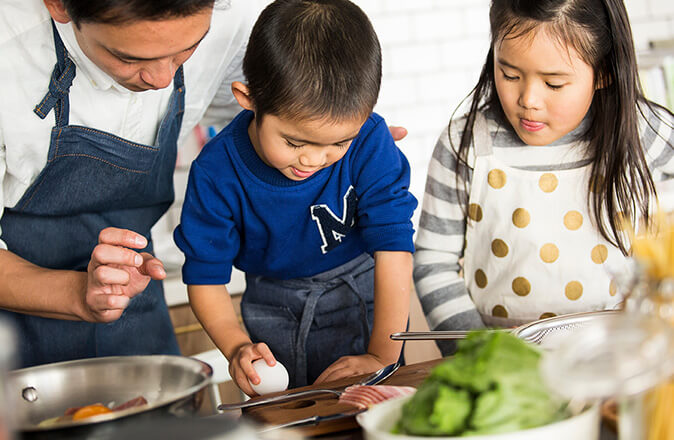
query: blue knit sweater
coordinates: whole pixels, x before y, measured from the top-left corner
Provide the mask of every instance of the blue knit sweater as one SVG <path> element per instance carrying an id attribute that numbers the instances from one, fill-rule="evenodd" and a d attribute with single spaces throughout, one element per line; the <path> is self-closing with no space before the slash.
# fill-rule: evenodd
<path id="1" fill-rule="evenodd" d="M 377 251 L 414 251 L 411 217 L 418 202 L 409 191 L 410 169 L 406 158 L 395 145 L 385 121 L 378 114 L 372 114 L 365 123 L 344 157 L 339 161 L 302 181 L 289 180 L 279 171 L 266 165 L 256 154 L 247 132 L 254 113 L 243 110 L 229 125 L 207 144 L 192 165 L 180 223 L 174 233 L 175 241 L 186 257 L 183 269 L 183 281 L 188 285 L 225 284 L 230 281 L 232 265 L 247 273 L 281 279 L 288 279 L 311 276 L 339 266 L 366 252 L 372 254 Z"/>

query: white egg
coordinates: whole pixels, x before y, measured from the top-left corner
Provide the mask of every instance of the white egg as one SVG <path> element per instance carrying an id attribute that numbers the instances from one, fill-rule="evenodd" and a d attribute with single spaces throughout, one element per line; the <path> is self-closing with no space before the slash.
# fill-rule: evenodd
<path id="1" fill-rule="evenodd" d="M 258 374 L 260 379 L 260 383 L 256 385 L 249 381 L 250 384 L 254 391 L 260 395 L 286 390 L 289 382 L 289 378 L 287 370 L 278 360 L 274 366 L 269 366 L 264 359 L 258 359 L 252 363 L 252 365 Z"/>

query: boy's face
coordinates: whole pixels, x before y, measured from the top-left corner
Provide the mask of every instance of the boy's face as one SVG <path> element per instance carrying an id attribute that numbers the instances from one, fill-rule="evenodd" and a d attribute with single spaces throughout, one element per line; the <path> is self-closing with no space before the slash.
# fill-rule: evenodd
<path id="1" fill-rule="evenodd" d="M 320 170 L 330 166 L 341 159 L 345 155 L 353 140 L 358 134 L 366 118 L 359 118 L 337 121 L 329 119 L 295 121 L 272 115 L 264 115 L 262 122 L 258 125 L 254 119 L 249 126 L 249 136 L 258 155 L 268 166 L 278 169 L 287 178 L 296 181 L 300 181 L 308 178 Z"/>
<path id="2" fill-rule="evenodd" d="M 534 146 L 547 145 L 557 140 L 578 127 L 591 105 L 595 90 L 594 73 L 593 68 L 584 61 L 572 47 L 562 48 L 557 40 L 551 37 L 539 27 L 529 34 L 515 38 L 507 38 L 494 47 L 494 80 L 499 99 L 505 115 L 517 134 L 524 143 Z"/>

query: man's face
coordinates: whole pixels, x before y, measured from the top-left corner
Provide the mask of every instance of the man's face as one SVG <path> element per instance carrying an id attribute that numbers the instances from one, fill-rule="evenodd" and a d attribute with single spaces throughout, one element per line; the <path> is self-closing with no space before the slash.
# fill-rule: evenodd
<path id="1" fill-rule="evenodd" d="M 118 83 L 129 90 L 137 92 L 169 87 L 176 71 L 194 52 L 209 29 L 213 9 L 210 7 L 190 16 L 155 20 L 143 20 L 120 24 L 106 24 L 85 22 L 73 27 L 78 43 L 87 57 Z"/>

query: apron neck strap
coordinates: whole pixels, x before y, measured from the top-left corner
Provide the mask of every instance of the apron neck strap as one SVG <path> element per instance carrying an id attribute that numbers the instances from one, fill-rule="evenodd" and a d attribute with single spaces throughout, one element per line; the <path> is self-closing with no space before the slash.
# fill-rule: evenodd
<path id="1" fill-rule="evenodd" d="M 43 120 L 51 110 L 55 108 L 55 118 L 57 126 L 64 126 L 68 124 L 69 106 L 68 94 L 74 78 L 76 74 L 76 68 L 74 62 L 68 57 L 67 52 L 58 32 L 53 19 L 51 22 L 53 33 L 57 62 L 52 73 L 47 93 L 40 102 L 34 109 L 35 114 Z"/>
<path id="2" fill-rule="evenodd" d="M 492 139 L 489 131 L 487 119 L 482 112 L 477 112 L 473 129 L 473 135 L 474 149 L 476 157 L 483 156 L 487 156 L 492 154 Z"/>

